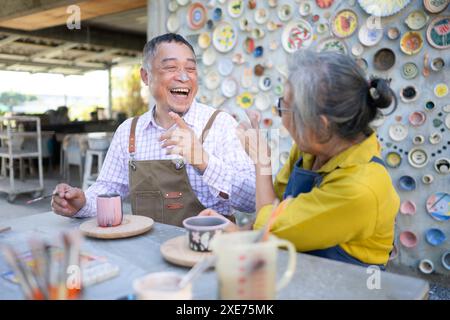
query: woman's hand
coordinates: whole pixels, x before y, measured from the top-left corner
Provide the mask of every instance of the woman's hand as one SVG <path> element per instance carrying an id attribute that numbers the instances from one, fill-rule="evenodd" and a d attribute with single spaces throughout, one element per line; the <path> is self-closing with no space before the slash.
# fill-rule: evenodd
<path id="1" fill-rule="evenodd" d="M 243 147 L 255 165 L 270 166 L 271 151 L 268 145 L 263 132 L 262 133 L 259 127 L 260 115 L 258 112 L 251 110 L 246 110 L 246 114 L 250 120 L 250 123 L 246 122 L 241 122 L 237 128 L 237 135 Z"/>
<path id="2" fill-rule="evenodd" d="M 214 216 L 222 218 L 224 218 L 224 216 L 216 212 L 215 210 L 211 209 L 205 209 L 199 213 L 198 216 Z M 230 221 L 229 221 L 228 225 L 225 228 L 225 232 L 234 232 L 239 231 L 239 229 L 236 224 L 235 224 Z"/>

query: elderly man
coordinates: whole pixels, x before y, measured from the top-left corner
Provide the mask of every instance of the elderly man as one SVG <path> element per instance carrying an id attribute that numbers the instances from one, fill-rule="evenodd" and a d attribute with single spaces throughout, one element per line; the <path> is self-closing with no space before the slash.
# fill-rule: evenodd
<path id="1" fill-rule="evenodd" d="M 141 69 L 141 78 L 148 87 L 156 102 L 155 106 L 141 116 L 128 119 L 117 129 L 97 181 L 85 193 L 81 190 L 65 184 L 59 184 L 52 199 L 52 207 L 54 212 L 61 215 L 73 217 L 86 217 L 96 215 L 96 199 L 98 195 L 116 193 L 123 197 L 130 195 L 133 214 L 148 216 L 159 222 L 180 226 L 185 218 L 195 215 L 205 208 L 212 208 L 224 215 L 231 214 L 232 208 L 246 212 L 253 212 L 255 204 L 255 175 L 254 166 L 242 147 L 236 133 L 237 122 L 228 114 L 194 101 L 198 89 L 196 60 L 193 48 L 182 36 L 175 34 L 166 34 L 154 38 L 145 45 L 143 53 L 143 65 Z"/>

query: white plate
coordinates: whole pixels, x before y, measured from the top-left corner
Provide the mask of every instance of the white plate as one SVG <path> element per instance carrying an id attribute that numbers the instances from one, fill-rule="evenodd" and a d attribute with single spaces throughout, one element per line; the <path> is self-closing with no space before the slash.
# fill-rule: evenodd
<path id="1" fill-rule="evenodd" d="M 261 9 L 257 9 L 254 14 L 254 19 L 257 24 L 263 24 L 267 22 L 269 18 L 269 12 L 264 8 L 259 8 Z"/>
<path id="2" fill-rule="evenodd" d="M 172 33 L 176 33 L 180 26 L 180 24 L 179 20 L 176 14 L 171 14 L 168 19 L 167 22 L 166 26 L 168 31 Z"/>
<path id="3" fill-rule="evenodd" d="M 357 57 L 361 56 L 364 52 L 364 50 L 363 46 L 359 43 L 355 43 L 352 47 L 351 51 L 354 56 Z"/>
<path id="4" fill-rule="evenodd" d="M 169 2 L 168 7 L 169 12 L 176 12 L 178 8 L 178 4 L 176 0 L 173 0 Z"/>
<path id="5" fill-rule="evenodd" d="M 407 127 L 403 125 L 398 123 L 399 124 L 394 124 L 389 127 L 389 135 L 392 140 L 398 142 L 404 140 L 408 135 L 408 129 Z"/>
<path id="6" fill-rule="evenodd" d="M 281 21 L 287 21 L 291 19 L 293 15 L 293 10 L 292 6 L 288 4 L 283 4 L 285 5 L 281 5 L 278 10 L 278 16 Z"/>
<path id="7" fill-rule="evenodd" d="M 245 5 L 243 0 L 230 0 L 228 3 L 228 11 L 229 15 L 233 18 L 236 18 L 241 16 L 244 10 L 244 5 Z"/>
<path id="8" fill-rule="evenodd" d="M 394 0 L 396 1 L 390 0 L 358 0 L 358 2 L 362 8 L 367 14 L 372 15 L 378 17 L 383 17 L 390 16 L 396 14 L 403 9 L 409 4 L 411 0 Z"/>
<path id="9" fill-rule="evenodd" d="M 188 4 L 190 1 L 191 0 L 176 0 L 177 2 L 180 6 L 184 6 Z"/>
<path id="10" fill-rule="evenodd" d="M 313 30 L 310 24 L 306 20 L 302 19 L 297 19 L 287 24 L 283 31 L 282 36 L 282 43 L 283 47 L 288 53 L 292 53 L 301 48 L 309 47 L 313 40 Z"/>
<path id="11" fill-rule="evenodd" d="M 204 32 L 200 34 L 198 38 L 198 46 L 203 49 L 205 49 L 209 47 L 211 42 L 211 38 L 209 33 L 208 32 Z"/>
<path id="12" fill-rule="evenodd" d="M 267 91 L 271 89 L 272 87 L 272 79 L 268 76 L 264 76 L 260 78 L 259 83 L 259 88 L 263 91 Z"/>
<path id="13" fill-rule="evenodd" d="M 381 40 L 383 36 L 383 29 L 373 28 L 371 28 L 367 27 L 367 23 L 363 23 L 363 24 L 360 28 L 358 34 L 358 38 L 361 43 L 365 46 L 370 47 L 375 45 L 379 43 Z"/>
<path id="14" fill-rule="evenodd" d="M 206 80 L 205 83 L 206 88 L 210 90 L 214 90 L 218 88 L 220 84 L 221 80 L 221 78 L 219 74 L 216 70 L 213 70 L 207 73 L 205 80 Z"/>
<path id="15" fill-rule="evenodd" d="M 204 51 L 202 58 L 203 64 L 206 66 L 210 66 L 214 64 L 216 60 L 216 54 L 214 49 L 210 47 Z"/>
<path id="16" fill-rule="evenodd" d="M 450 115 L 449 113 L 446 117 L 444 122 L 446 127 L 450 130 Z"/>
<path id="17" fill-rule="evenodd" d="M 218 24 L 214 30 L 213 35 L 213 44 L 216 49 L 220 52 L 225 53 L 231 51 L 237 43 L 237 31 L 234 26 L 230 23 L 225 21 Z"/>
<path id="18" fill-rule="evenodd" d="M 412 148 L 408 153 L 408 161 L 413 167 L 417 168 L 421 168 L 425 166 L 428 162 L 429 158 L 428 155 L 424 149 L 417 147 L 416 148 Z"/>
<path id="19" fill-rule="evenodd" d="M 299 3 L 299 14 L 302 16 L 307 16 L 311 13 L 312 9 L 312 5 L 311 2 L 307 1 L 303 1 Z"/>
<path id="20" fill-rule="evenodd" d="M 259 93 L 256 97 L 254 102 L 255 106 L 258 110 L 263 111 L 267 110 L 270 106 L 270 98 L 267 94 L 263 93 Z"/>
<path id="21" fill-rule="evenodd" d="M 222 76 L 227 76 L 231 74 L 233 70 L 233 63 L 231 59 L 227 58 L 221 58 L 218 62 L 218 67 L 217 65 L 218 71 Z"/>
<path id="22" fill-rule="evenodd" d="M 238 89 L 238 85 L 237 81 L 233 78 L 230 77 L 225 79 L 224 80 L 221 85 L 221 90 L 223 95 L 228 98 L 234 97 L 237 93 Z"/>

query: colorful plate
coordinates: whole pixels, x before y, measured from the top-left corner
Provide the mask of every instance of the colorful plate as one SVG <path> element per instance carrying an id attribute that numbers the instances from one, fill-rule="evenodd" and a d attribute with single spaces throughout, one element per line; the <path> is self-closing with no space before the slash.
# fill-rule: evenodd
<path id="1" fill-rule="evenodd" d="M 205 49 L 209 47 L 211 43 L 211 38 L 209 33 L 208 32 L 204 32 L 200 34 L 198 38 L 198 45 L 200 48 Z"/>
<path id="2" fill-rule="evenodd" d="M 410 231 L 405 231 L 400 233 L 399 239 L 402 245 L 408 248 L 413 248 L 417 245 L 418 241 L 418 239 L 415 233 Z"/>
<path id="3" fill-rule="evenodd" d="M 205 24 L 207 20 L 207 11 L 204 5 L 198 2 L 195 2 L 190 5 L 187 12 L 187 23 L 189 27 L 193 30 L 197 30 L 203 27 Z"/>
<path id="4" fill-rule="evenodd" d="M 399 153 L 395 152 L 389 152 L 386 156 L 385 160 L 387 165 L 391 168 L 395 168 L 399 167 L 402 161 L 401 155 Z"/>
<path id="5" fill-rule="evenodd" d="M 449 4 L 449 0 L 424 0 L 423 3 L 426 10 L 431 13 L 435 14 L 444 11 Z"/>
<path id="6" fill-rule="evenodd" d="M 254 101 L 254 99 L 253 95 L 249 92 L 245 92 L 236 97 L 236 103 L 242 108 L 246 109 L 252 106 Z"/>
<path id="7" fill-rule="evenodd" d="M 406 24 L 410 29 L 415 30 L 419 30 L 426 26 L 427 23 L 429 19 L 429 17 L 424 11 L 420 10 L 415 10 L 417 11 L 412 11 L 407 17 L 405 21 Z"/>
<path id="8" fill-rule="evenodd" d="M 231 51 L 237 43 L 237 32 L 235 28 L 231 23 L 227 22 L 221 22 L 215 27 L 213 34 L 213 45 L 218 51 L 223 53 Z"/>
<path id="9" fill-rule="evenodd" d="M 446 237 L 443 231 L 439 229 L 435 228 L 431 228 L 426 231 L 426 239 L 429 244 L 434 246 L 438 246 L 442 244 L 446 239 Z"/>
<path id="10" fill-rule="evenodd" d="M 336 52 L 344 54 L 347 54 L 348 50 L 344 40 L 336 38 L 325 38 L 318 44 L 317 48 L 317 52 Z"/>
<path id="11" fill-rule="evenodd" d="M 440 221 L 446 221 L 450 219 L 450 194 L 442 192 L 437 192 L 428 197 L 426 204 L 427 211 L 435 220 Z"/>
<path id="12" fill-rule="evenodd" d="M 436 85 L 434 89 L 434 94 L 437 96 L 435 97 L 441 98 L 447 96 L 447 95 L 449 91 L 447 84 L 443 83 L 440 83 Z"/>
<path id="13" fill-rule="evenodd" d="M 370 47 L 375 45 L 379 43 L 381 40 L 383 36 L 383 29 L 373 28 L 369 28 L 365 22 L 360 28 L 358 34 L 358 38 L 361 43 L 365 46 Z"/>
<path id="14" fill-rule="evenodd" d="M 316 3 L 318 7 L 323 9 L 328 8 L 334 3 L 334 0 L 316 0 Z"/>
<path id="15" fill-rule="evenodd" d="M 292 53 L 300 48 L 309 47 L 313 40 L 313 30 L 310 24 L 306 20 L 300 19 L 295 20 L 297 21 L 292 21 L 284 28 L 282 36 L 282 43 L 283 47 L 288 53 Z"/>
<path id="16" fill-rule="evenodd" d="M 271 89 L 272 87 L 272 81 L 270 77 L 268 76 L 264 76 L 260 78 L 259 83 L 259 88 L 263 91 L 267 91 Z"/>
<path id="17" fill-rule="evenodd" d="M 337 37 L 341 38 L 345 38 L 350 36 L 356 31 L 358 24 L 358 18 L 355 12 L 349 9 L 345 9 L 338 12 L 332 20 L 332 28 L 333 34 Z"/>
<path id="18" fill-rule="evenodd" d="M 383 17 L 390 16 L 396 14 L 406 7 L 410 2 L 410 0 L 358 0 L 358 3 L 367 14 L 377 17 Z"/>
<path id="19" fill-rule="evenodd" d="M 411 31 L 406 33 L 402 36 L 402 37 L 400 41 L 400 47 L 402 52 L 408 55 L 412 55 L 416 54 L 422 49 L 423 45 L 423 40 L 422 36 L 419 32 Z"/>
<path id="20" fill-rule="evenodd" d="M 404 64 L 402 68 L 402 77 L 408 80 L 414 79 L 418 75 L 419 71 L 417 66 L 415 63 L 411 62 L 408 62 Z"/>
<path id="21" fill-rule="evenodd" d="M 242 0 L 232 0 L 228 2 L 228 11 L 229 15 L 233 18 L 237 18 L 241 16 L 244 10 L 244 1 Z"/>
<path id="22" fill-rule="evenodd" d="M 446 49 L 450 47 L 450 16 L 445 16 L 443 17 L 437 17 L 432 20 L 428 27 L 427 32 L 427 39 L 430 45 L 438 49 Z"/>

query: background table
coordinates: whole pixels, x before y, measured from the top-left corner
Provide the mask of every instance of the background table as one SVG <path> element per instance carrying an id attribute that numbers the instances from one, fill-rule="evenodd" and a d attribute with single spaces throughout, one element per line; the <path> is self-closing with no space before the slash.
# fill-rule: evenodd
<path id="1" fill-rule="evenodd" d="M 380 289 L 368 290 L 367 281 L 371 275 L 365 268 L 299 253 L 297 259 L 297 265 L 295 274 L 289 285 L 279 292 L 278 299 L 422 299 L 427 298 L 429 287 L 426 281 L 410 277 L 385 272 L 381 272 Z M 156 223 L 148 233 L 131 238 L 116 240 L 103 240 L 86 238 L 83 243 L 82 249 L 88 253 L 107 257 L 110 262 L 120 267 L 120 273 L 117 277 L 89 287 L 84 291 L 83 299 L 115 299 L 131 293 L 133 280 L 150 272 L 171 271 L 185 273 L 188 269 L 173 265 L 165 261 L 159 251 L 160 245 L 167 240 L 185 233 L 184 229 L 177 227 Z M 0 233 L 0 244 L 11 244 L 20 252 L 28 250 L 27 240 L 33 235 L 50 240 L 56 240 L 59 233 L 70 228 L 77 228 L 84 220 L 64 218 L 49 212 L 23 218 L 7 221 L 12 230 Z M 194 299 L 218 299 L 218 283 L 215 271 L 211 270 L 200 276 L 195 282 L 193 288 Z M 0 277 L 0 299 L 22 299 L 23 296 L 18 286 Z M 288 259 L 287 252 L 281 251 L 279 255 L 278 266 L 279 276 L 283 272 Z M 0 274 L 9 269 L 4 259 L 0 255 Z"/>

